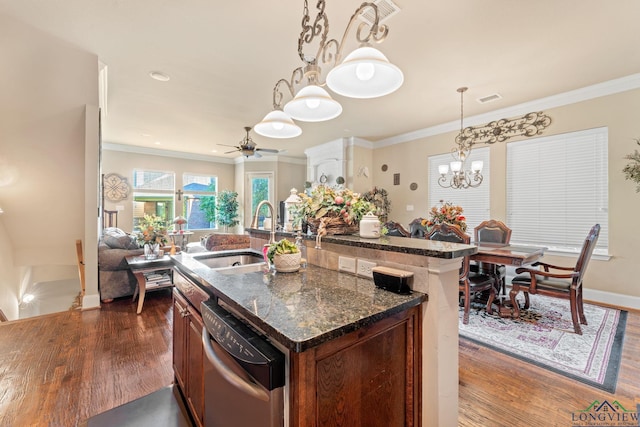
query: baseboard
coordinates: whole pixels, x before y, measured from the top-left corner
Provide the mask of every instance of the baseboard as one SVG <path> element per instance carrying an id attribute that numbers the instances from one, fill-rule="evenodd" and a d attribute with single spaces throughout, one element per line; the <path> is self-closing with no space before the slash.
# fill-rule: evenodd
<path id="1" fill-rule="evenodd" d="M 85 295 L 82 299 L 82 310 L 86 310 L 90 309 L 99 308 L 100 306 L 100 299 L 99 294 L 93 294 L 89 295 Z"/>
<path id="2" fill-rule="evenodd" d="M 597 290 L 584 288 L 583 300 L 599 303 L 637 310 L 640 310 L 640 297 L 636 297 L 627 295 L 619 294 Z"/>

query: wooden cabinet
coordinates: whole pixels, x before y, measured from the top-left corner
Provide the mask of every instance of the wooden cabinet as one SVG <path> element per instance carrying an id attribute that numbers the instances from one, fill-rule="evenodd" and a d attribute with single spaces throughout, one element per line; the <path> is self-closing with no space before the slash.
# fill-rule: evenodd
<path id="1" fill-rule="evenodd" d="M 176 381 L 184 396 L 193 418 L 198 426 L 203 426 L 204 412 L 204 398 L 203 353 L 202 336 L 203 322 L 199 310 L 200 301 L 207 300 L 209 296 L 176 270 L 174 277 L 175 288 L 173 295 L 173 362 Z"/>
<path id="2" fill-rule="evenodd" d="M 371 427 L 420 426 L 421 355 L 420 312 L 418 306 L 301 353 L 291 353 L 290 397 L 291 425 L 300 427 L 338 426 L 366 426 Z"/>

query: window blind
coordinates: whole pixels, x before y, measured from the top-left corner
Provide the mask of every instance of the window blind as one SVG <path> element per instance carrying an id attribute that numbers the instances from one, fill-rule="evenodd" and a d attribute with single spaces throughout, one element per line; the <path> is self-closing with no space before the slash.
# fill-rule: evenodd
<path id="1" fill-rule="evenodd" d="M 606 127 L 581 131 L 527 140 L 507 144 L 507 224 L 512 230 L 511 242 L 515 243 L 545 246 L 551 250 L 563 252 L 579 252 L 590 229 L 596 222 L 602 226 L 595 253 L 608 254 L 608 131 Z"/>
<path id="2" fill-rule="evenodd" d="M 466 218 L 467 227 L 467 233 L 473 236 L 473 229 L 483 221 L 490 219 L 490 181 L 489 177 L 490 173 L 490 150 L 489 147 L 474 148 L 466 161 L 466 165 L 471 165 L 472 161 L 479 160 L 483 160 L 483 182 L 476 188 L 459 189 L 445 188 L 441 187 L 438 183 L 439 176 L 438 167 L 441 164 L 449 164 L 453 159 L 450 153 L 446 154 L 429 156 L 429 193 L 428 197 L 429 207 L 439 205 L 440 201 L 449 202 L 462 207 Z M 428 211 L 423 217 L 428 218 Z"/>

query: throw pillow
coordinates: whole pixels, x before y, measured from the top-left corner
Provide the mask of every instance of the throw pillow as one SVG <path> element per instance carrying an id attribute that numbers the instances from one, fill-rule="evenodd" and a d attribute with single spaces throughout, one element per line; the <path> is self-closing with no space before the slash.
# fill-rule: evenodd
<path id="1" fill-rule="evenodd" d="M 113 249 L 136 249 L 139 247 L 134 237 L 127 234 L 123 231 L 117 228 L 106 228 L 103 233 L 103 242 Z"/>

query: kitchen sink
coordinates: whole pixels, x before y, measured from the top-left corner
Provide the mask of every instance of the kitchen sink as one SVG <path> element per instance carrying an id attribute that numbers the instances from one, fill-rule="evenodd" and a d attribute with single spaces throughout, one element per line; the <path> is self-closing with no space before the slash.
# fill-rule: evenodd
<path id="1" fill-rule="evenodd" d="M 235 251 L 223 251 L 211 253 L 193 255 L 193 258 L 197 261 L 212 269 L 216 270 L 226 268 L 259 264 L 265 264 L 263 256 L 257 252 L 251 251 Z"/>
<path id="2" fill-rule="evenodd" d="M 218 273 L 228 275 L 249 273 L 253 272 L 262 271 L 266 271 L 267 267 L 266 262 L 262 261 L 262 262 L 250 264 L 233 266 L 229 267 L 225 267 L 212 269 Z"/>

